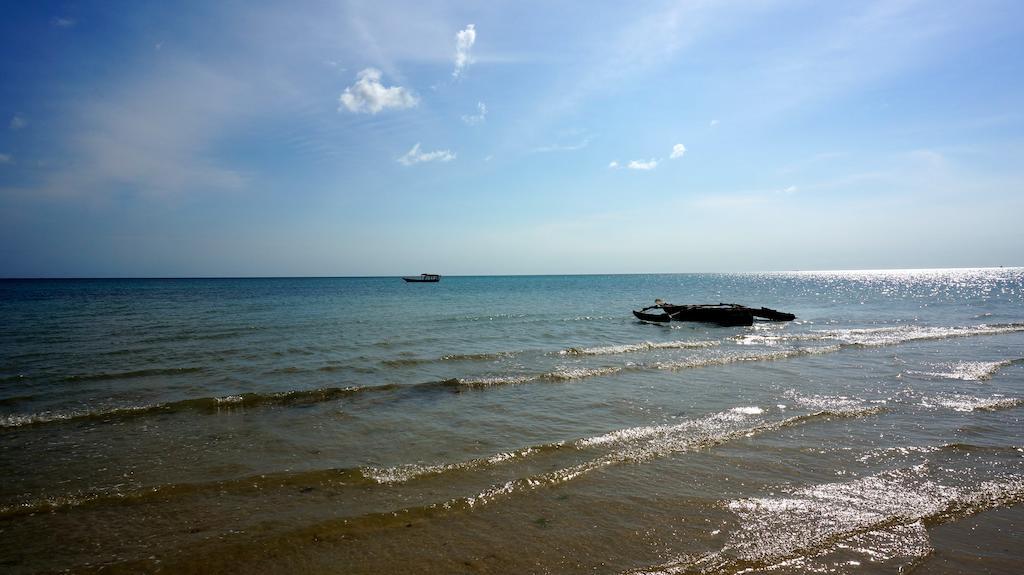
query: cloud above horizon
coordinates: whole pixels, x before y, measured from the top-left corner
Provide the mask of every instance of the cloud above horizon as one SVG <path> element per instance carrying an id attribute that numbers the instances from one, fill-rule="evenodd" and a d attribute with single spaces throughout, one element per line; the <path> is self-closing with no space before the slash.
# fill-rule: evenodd
<path id="1" fill-rule="evenodd" d="M 459 78 L 471 62 L 472 64 L 471 50 L 476 40 L 475 24 L 469 24 L 466 28 L 456 33 L 456 42 L 455 65 L 452 75 L 455 78 Z"/>
<path id="2" fill-rule="evenodd" d="M 686 147 L 682 144 L 675 144 L 672 149 L 670 156 L 670 159 L 676 159 L 681 157 L 687 152 Z"/>
<path id="3" fill-rule="evenodd" d="M 421 152 L 421 143 L 416 143 L 406 154 L 395 160 L 405 166 L 411 166 L 420 163 L 437 161 L 444 163 L 456 159 L 456 154 L 447 149 L 428 152 Z"/>
<path id="4" fill-rule="evenodd" d="M 649 161 L 637 160 L 632 160 L 625 166 L 629 169 L 636 170 L 642 170 L 646 171 L 655 169 L 660 161 L 653 158 Z"/>
<path id="5" fill-rule="evenodd" d="M 371 67 L 360 71 L 357 75 L 357 81 L 351 86 L 346 88 L 339 98 L 339 112 L 342 107 L 353 113 L 363 113 L 376 114 L 387 109 L 405 109 L 416 107 L 419 103 L 419 98 L 414 92 L 399 86 L 385 87 L 381 82 L 382 75 L 381 71 Z"/>

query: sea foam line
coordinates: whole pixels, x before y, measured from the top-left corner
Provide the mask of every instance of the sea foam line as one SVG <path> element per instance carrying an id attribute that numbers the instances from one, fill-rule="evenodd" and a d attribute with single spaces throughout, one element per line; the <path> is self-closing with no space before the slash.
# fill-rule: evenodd
<path id="1" fill-rule="evenodd" d="M 1012 365 L 1024 363 L 1024 358 L 990 362 L 972 361 L 962 361 L 943 365 L 945 371 L 907 371 L 908 374 L 967 381 L 983 381 L 991 379 L 1001 369 Z"/>
<path id="2" fill-rule="evenodd" d="M 833 330 L 823 330 L 806 333 L 772 335 L 742 334 L 732 337 L 738 344 L 776 345 L 780 343 L 792 341 L 808 341 L 835 340 L 846 344 L 873 347 L 895 345 L 912 341 L 995 335 L 1020 332 L 1024 331 L 1024 323 L 944 327 L 914 326 L 898 326 L 875 328 L 860 328 Z"/>
<path id="3" fill-rule="evenodd" d="M 718 346 L 721 342 L 713 341 L 687 341 L 651 342 L 647 341 L 639 343 L 583 348 L 572 347 L 559 351 L 559 355 L 602 355 L 619 354 L 666 349 L 697 349 Z"/>
<path id="4" fill-rule="evenodd" d="M 961 412 L 984 411 L 994 411 L 1019 407 L 1024 404 L 1024 398 L 1007 397 L 997 394 L 987 398 L 977 397 L 964 394 L 945 394 L 922 399 L 921 406 L 929 408 L 941 407 Z"/>

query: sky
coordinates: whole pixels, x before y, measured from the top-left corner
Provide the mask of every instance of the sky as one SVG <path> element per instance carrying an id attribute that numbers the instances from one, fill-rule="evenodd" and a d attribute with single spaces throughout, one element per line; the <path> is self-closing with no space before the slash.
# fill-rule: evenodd
<path id="1" fill-rule="evenodd" d="M 1015 0 L 822 2 L 811 0 L 613 2 L 573 1 L 104 2 L 3 2 L 0 29 L 0 277 L 351 276 L 438 273 L 447 275 L 690 272 L 957 267 L 1024 265 L 1024 4 Z"/>

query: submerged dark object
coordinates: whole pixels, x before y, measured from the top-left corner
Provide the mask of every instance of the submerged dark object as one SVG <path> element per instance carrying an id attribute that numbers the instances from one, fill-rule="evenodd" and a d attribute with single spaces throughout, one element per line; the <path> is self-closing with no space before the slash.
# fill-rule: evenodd
<path id="1" fill-rule="evenodd" d="M 416 283 L 435 283 L 440 281 L 440 275 L 434 274 L 422 274 L 419 276 L 407 276 L 402 278 L 405 282 Z"/>
<path id="2" fill-rule="evenodd" d="M 779 311 L 765 307 L 753 308 L 737 304 L 722 303 L 716 304 L 674 305 L 656 299 L 656 305 L 633 311 L 634 316 L 643 321 L 659 323 L 664 323 L 672 321 L 693 321 L 717 324 L 723 326 L 748 326 L 753 324 L 755 317 L 772 321 L 790 321 L 797 317 L 793 314 Z M 659 310 L 663 313 L 646 313 L 654 309 Z"/>

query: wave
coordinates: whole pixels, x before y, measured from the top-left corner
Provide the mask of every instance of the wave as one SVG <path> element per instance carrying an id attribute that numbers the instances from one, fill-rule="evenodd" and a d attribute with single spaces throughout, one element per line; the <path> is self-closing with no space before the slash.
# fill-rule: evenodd
<path id="1" fill-rule="evenodd" d="M 819 484 L 793 490 L 788 495 L 732 500 L 725 506 L 738 517 L 738 528 L 730 534 L 723 550 L 697 557 L 688 557 L 632 573 L 733 573 L 739 571 L 771 571 L 785 567 L 798 571 L 833 572 L 820 568 L 822 563 L 829 564 L 841 550 L 848 562 L 852 550 L 873 563 L 914 563 L 932 551 L 924 522 L 940 522 L 998 507 L 1024 503 L 1024 480 L 1020 476 L 1004 475 L 981 481 L 976 480 L 967 472 L 955 472 L 942 467 L 933 474 L 927 464 L 888 471 L 847 482 Z"/>
<path id="2" fill-rule="evenodd" d="M 421 358 L 413 357 L 389 359 L 380 361 L 382 364 L 392 367 L 402 367 L 443 362 L 453 362 L 494 361 L 514 357 L 524 352 L 517 351 L 508 351 L 504 352 L 490 352 L 458 354 L 447 354 L 437 358 Z"/>
<path id="3" fill-rule="evenodd" d="M 1024 398 L 1015 398 L 1007 397 L 997 394 L 987 398 L 977 397 L 964 394 L 946 394 L 922 399 L 921 405 L 930 408 L 942 407 L 962 412 L 981 411 L 992 411 L 1015 408 L 1024 405 Z"/>
<path id="4" fill-rule="evenodd" d="M 36 425 L 90 420 L 99 421 L 128 418 L 163 413 L 175 413 L 189 411 L 215 413 L 225 409 L 257 407 L 276 405 L 296 405 L 331 401 L 343 397 L 371 393 L 412 391 L 482 389 L 496 386 L 519 384 L 540 381 L 563 382 L 617 373 L 623 370 L 617 367 L 576 368 L 565 367 L 537 375 L 487 376 L 464 378 L 454 378 L 416 383 L 365 386 L 331 387 L 270 393 L 251 392 L 215 397 L 196 398 L 164 403 L 120 406 L 95 409 L 52 410 L 33 413 L 14 413 L 0 416 L 0 428 L 13 428 Z"/>
<path id="5" fill-rule="evenodd" d="M 1015 454 L 1024 453 L 1024 447 L 1012 446 L 1000 446 L 982 445 L 959 442 L 955 442 L 938 445 L 908 446 L 900 446 L 872 449 L 856 459 L 864 464 L 876 460 L 889 460 L 897 456 L 924 455 L 941 452 L 987 453 L 998 454 Z"/>
<path id="6" fill-rule="evenodd" d="M 908 371 L 907 374 L 920 375 L 930 377 L 968 381 L 983 381 L 991 379 L 1001 369 L 1012 365 L 1024 363 L 1024 358 L 991 362 L 969 361 L 963 361 L 942 365 L 942 371 Z"/>
<path id="7" fill-rule="evenodd" d="M 205 492 L 230 493 L 253 491 L 274 487 L 328 487 L 402 484 L 423 478 L 457 472 L 475 471 L 525 461 L 530 458 L 561 452 L 585 453 L 601 449 L 605 453 L 581 463 L 546 473 L 511 480 L 477 494 L 432 505 L 430 509 L 472 508 L 506 495 L 567 482 L 595 470 L 622 463 L 637 463 L 677 453 L 712 447 L 732 440 L 836 417 L 861 417 L 879 413 L 878 408 L 849 409 L 845 411 L 820 411 L 773 421 L 763 419 L 764 409 L 756 406 L 741 406 L 701 418 L 670 425 L 642 426 L 622 429 L 595 436 L 525 447 L 465 461 L 428 464 L 406 464 L 388 467 L 372 466 L 275 473 L 202 483 L 168 484 L 124 490 L 118 487 L 36 499 L 0 508 L 0 517 L 58 511 L 85 505 L 119 502 L 137 502 Z M 229 396 L 221 401 L 229 404 L 241 401 Z"/>
<path id="8" fill-rule="evenodd" d="M 639 463 L 682 452 L 706 449 L 736 439 L 748 437 L 821 420 L 829 420 L 835 417 L 861 417 L 882 413 L 880 407 L 866 407 L 859 410 L 835 411 L 823 411 L 790 417 L 782 420 L 770 421 L 752 417 L 755 408 L 735 408 L 703 418 L 672 425 L 646 426 L 619 430 L 598 436 L 578 440 L 571 444 L 576 450 L 601 447 L 612 449 L 607 453 L 594 459 L 546 473 L 511 480 L 503 484 L 494 486 L 473 496 L 452 500 L 432 506 L 439 509 L 472 508 L 521 492 L 563 484 L 596 470 L 623 463 Z"/>
<path id="9" fill-rule="evenodd" d="M 650 365 L 656 369 L 672 370 L 708 367 L 743 362 L 772 361 L 802 356 L 833 353 L 842 350 L 842 345 L 807 347 L 787 350 L 747 354 L 729 354 L 699 357 L 676 361 L 657 362 Z"/>
<path id="10" fill-rule="evenodd" d="M 1012 323 L 1008 324 L 983 324 L 972 326 L 938 327 L 918 326 L 904 326 L 873 328 L 860 328 L 833 330 L 822 330 L 805 333 L 772 335 L 741 334 L 731 338 L 739 344 L 775 345 L 791 341 L 810 341 L 833 340 L 847 344 L 869 347 L 887 346 L 922 340 L 931 340 L 964 337 L 996 335 L 1009 333 L 1024 332 L 1024 323 Z"/>
<path id="11" fill-rule="evenodd" d="M 479 469 L 524 459 L 533 455 L 548 453 L 562 449 L 567 445 L 565 441 L 537 446 L 533 446 L 496 454 L 488 457 L 453 463 L 427 464 L 408 464 L 390 467 L 365 467 L 360 470 L 363 476 L 377 483 L 389 485 L 405 483 L 417 478 L 457 471 Z"/>
<path id="12" fill-rule="evenodd" d="M 549 372 L 538 375 L 486 376 L 481 377 L 457 378 L 448 381 L 452 384 L 469 388 L 485 388 L 504 385 L 515 385 L 539 381 L 558 382 L 563 382 L 613 374 L 622 372 L 625 368 L 609 366 L 611 367 L 581 368 L 571 368 L 565 367 Z"/>
<path id="13" fill-rule="evenodd" d="M 169 376 L 203 372 L 205 368 L 196 366 L 197 367 L 164 368 L 158 368 L 138 370 L 122 372 L 110 372 L 90 374 L 77 374 L 64 377 L 64 381 L 97 381 L 140 378 L 170 375 Z"/>
<path id="14" fill-rule="evenodd" d="M 1024 324 L 1009 324 L 945 327 L 908 326 L 817 331 L 808 333 L 767 335 L 751 333 L 734 336 L 729 339 L 740 345 L 755 345 L 774 346 L 787 342 L 838 341 L 841 345 L 809 347 L 779 353 L 796 355 L 833 352 L 841 349 L 842 345 L 873 346 L 892 345 L 919 340 L 1004 334 L 1024 331 Z M 720 346 L 722 342 L 711 340 L 678 340 L 662 342 L 643 342 L 591 347 L 571 347 L 557 351 L 560 356 L 588 356 L 615 355 L 660 350 L 685 349 L 700 349 Z M 450 354 L 435 358 L 399 358 L 384 360 L 383 364 L 391 366 L 406 366 L 447 361 L 493 361 L 521 355 L 524 351 L 507 351 L 463 354 Z M 777 354 L 751 356 L 753 359 L 775 359 Z M 999 368 L 1007 365 L 1000 362 Z"/>
<path id="15" fill-rule="evenodd" d="M 652 342 L 647 341 L 639 343 L 585 348 L 572 347 L 560 351 L 559 355 L 600 355 L 619 354 L 666 349 L 696 349 L 717 346 L 721 342 L 713 341 L 682 341 Z"/>
<path id="16" fill-rule="evenodd" d="M 343 397 L 365 392 L 382 392 L 411 387 L 396 384 L 378 386 L 321 388 L 310 390 L 299 390 L 264 394 L 252 392 L 225 396 L 189 399 L 164 403 L 122 406 L 93 410 L 46 411 L 26 414 L 11 414 L 0 416 L 0 428 L 86 420 L 102 421 L 162 413 L 172 413 L 188 411 L 215 412 L 230 408 L 241 408 L 274 405 L 297 405 L 329 401 Z M 418 384 L 427 387 L 445 386 L 447 381 Z"/>
<path id="17" fill-rule="evenodd" d="M 366 386 L 332 387 L 271 393 L 250 392 L 226 396 L 189 399 L 164 403 L 120 406 L 97 409 L 56 410 L 33 413 L 9 414 L 0 416 L 0 428 L 13 428 L 36 425 L 89 420 L 101 421 L 142 416 L 161 413 L 174 413 L 188 411 L 215 413 L 224 409 L 325 402 L 353 394 L 442 389 L 457 391 L 474 389 L 479 390 L 507 385 L 515 385 L 539 382 L 561 383 L 602 376 L 608 376 L 627 371 L 642 371 L 650 369 L 673 370 L 724 365 L 738 362 L 775 360 L 805 355 L 828 353 L 839 350 L 839 346 L 827 346 L 754 354 L 734 354 L 695 358 L 681 361 L 646 364 L 629 363 L 622 366 L 576 367 L 563 366 L 546 373 L 465 377 L 415 383 L 402 383 Z"/>
<path id="18" fill-rule="evenodd" d="M 118 502 L 137 503 L 199 493 L 225 493 L 260 492 L 269 488 L 299 487 L 305 489 L 312 485 L 323 486 L 347 486 L 371 484 L 363 470 L 342 468 L 294 472 L 272 473 L 233 479 L 196 483 L 177 483 L 127 489 L 120 486 L 70 494 L 44 497 L 6 506 L 0 508 L 0 517 L 24 515 L 42 512 L 56 512 L 84 506 L 108 504 Z"/>

